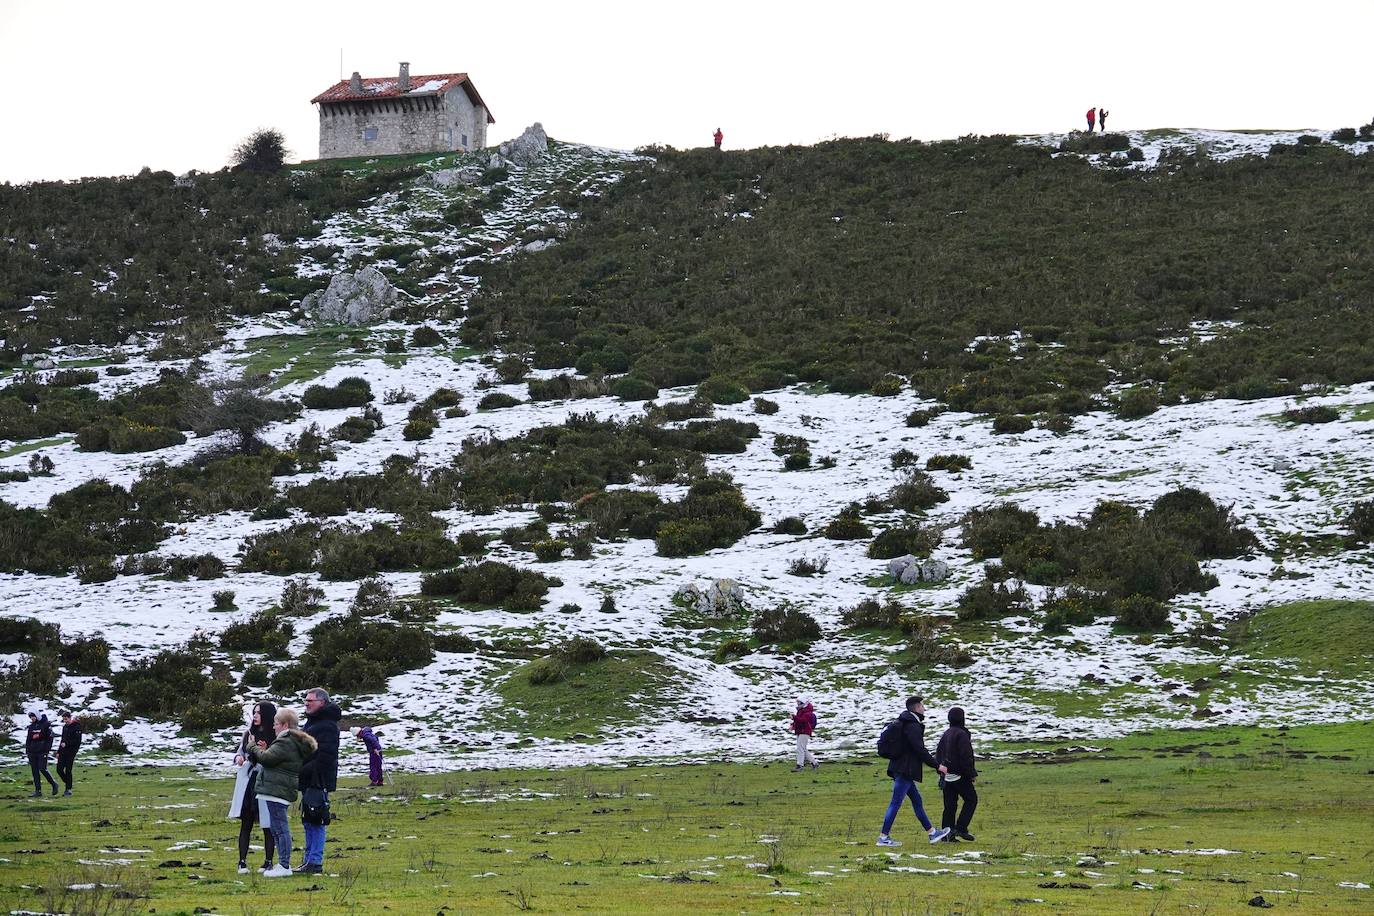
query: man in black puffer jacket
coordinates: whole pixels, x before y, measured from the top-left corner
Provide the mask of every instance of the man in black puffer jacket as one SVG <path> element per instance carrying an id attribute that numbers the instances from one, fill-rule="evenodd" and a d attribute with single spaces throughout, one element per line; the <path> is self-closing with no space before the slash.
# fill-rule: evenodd
<path id="1" fill-rule="evenodd" d="M 949 727 L 939 739 L 935 756 L 938 761 L 944 800 L 942 826 L 950 829 L 949 841 L 974 840 L 968 829 L 978 801 L 974 785 L 977 774 L 970 733 L 965 726 L 965 711 L 959 707 L 952 707 L 948 713 Z M 956 818 L 956 811 L 960 797 L 964 800 L 963 808 Z"/>
<path id="2" fill-rule="evenodd" d="M 299 777 L 299 787 L 303 790 L 314 787 L 323 790 L 326 805 L 329 792 L 337 789 L 338 756 L 340 736 L 339 722 L 342 714 L 339 706 L 331 701 L 326 691 L 321 688 L 311 688 L 305 695 L 305 724 L 302 729 L 317 742 L 317 750 L 304 764 Z M 304 821 L 305 847 L 302 867 L 297 872 L 310 874 L 322 872 L 327 825 L 309 823 Z"/>
<path id="3" fill-rule="evenodd" d="M 922 696 L 912 696 L 906 700 L 906 708 L 898 717 L 901 729 L 901 752 L 889 761 L 887 773 L 893 780 L 892 798 L 884 818 L 882 828 L 876 846 L 901 846 L 900 842 L 890 838 L 889 831 L 905 799 L 910 798 L 916 816 L 926 830 L 931 843 L 939 842 L 948 835 L 949 829 L 934 827 L 924 810 L 920 793 L 915 784 L 922 780 L 922 764 L 937 767 L 935 759 L 924 746 L 924 705 Z"/>

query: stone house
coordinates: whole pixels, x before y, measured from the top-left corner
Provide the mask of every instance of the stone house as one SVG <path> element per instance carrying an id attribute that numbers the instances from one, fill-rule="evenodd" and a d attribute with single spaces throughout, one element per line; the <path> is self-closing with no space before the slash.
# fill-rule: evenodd
<path id="1" fill-rule="evenodd" d="M 319 155 L 321 159 L 374 155 L 472 150 L 486 147 L 486 126 L 496 122 L 466 73 L 410 76 L 408 62 L 401 62 L 398 77 L 363 78 L 355 70 L 350 79 L 341 81 L 311 100 L 318 106 L 320 122 Z"/>

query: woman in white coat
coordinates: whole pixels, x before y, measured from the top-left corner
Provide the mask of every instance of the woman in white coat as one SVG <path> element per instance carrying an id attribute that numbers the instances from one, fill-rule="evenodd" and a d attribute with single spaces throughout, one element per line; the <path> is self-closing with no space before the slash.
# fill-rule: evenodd
<path id="1" fill-rule="evenodd" d="M 228 816 L 240 819 L 238 874 L 248 874 L 247 858 L 254 825 L 260 825 L 263 831 L 265 854 L 264 869 L 272 867 L 275 842 L 265 804 L 257 798 L 255 787 L 258 765 L 248 758 L 247 749 L 252 746 L 267 747 L 275 738 L 273 723 L 277 708 L 270 702 L 262 701 L 253 706 L 250 724 L 239 742 L 235 757 L 235 765 L 239 768 Z"/>

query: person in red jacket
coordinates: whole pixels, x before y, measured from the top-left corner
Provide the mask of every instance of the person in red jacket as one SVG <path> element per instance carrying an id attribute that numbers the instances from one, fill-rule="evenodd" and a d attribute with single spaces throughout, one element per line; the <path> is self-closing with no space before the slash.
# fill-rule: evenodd
<path id="1" fill-rule="evenodd" d="M 723 131 L 718 127 L 714 133 L 713 137 L 715 149 L 719 150 L 721 148 L 723 140 Z"/>
<path id="2" fill-rule="evenodd" d="M 820 763 L 808 747 L 818 722 L 811 702 L 805 698 L 798 698 L 796 711 L 791 718 L 791 729 L 796 738 L 796 764 L 794 771 L 801 771 L 808 763 L 813 770 L 818 769 Z"/>
<path id="3" fill-rule="evenodd" d="M 1087 125 L 1088 125 L 1087 129 L 1089 133 L 1093 132 L 1096 119 L 1096 108 L 1091 108 L 1086 112 Z"/>

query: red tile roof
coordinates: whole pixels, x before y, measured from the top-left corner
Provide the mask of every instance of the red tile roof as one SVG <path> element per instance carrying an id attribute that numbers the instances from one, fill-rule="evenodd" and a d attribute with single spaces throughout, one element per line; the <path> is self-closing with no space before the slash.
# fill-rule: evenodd
<path id="1" fill-rule="evenodd" d="M 342 80 L 312 99 L 312 103 L 366 101 L 442 95 L 455 86 L 461 85 L 472 103 L 486 108 L 488 123 L 495 123 L 494 118 L 466 73 L 415 75 L 410 76 L 411 90 L 403 94 L 398 88 L 398 76 L 362 78 L 362 93 L 352 92 L 349 80 Z"/>

